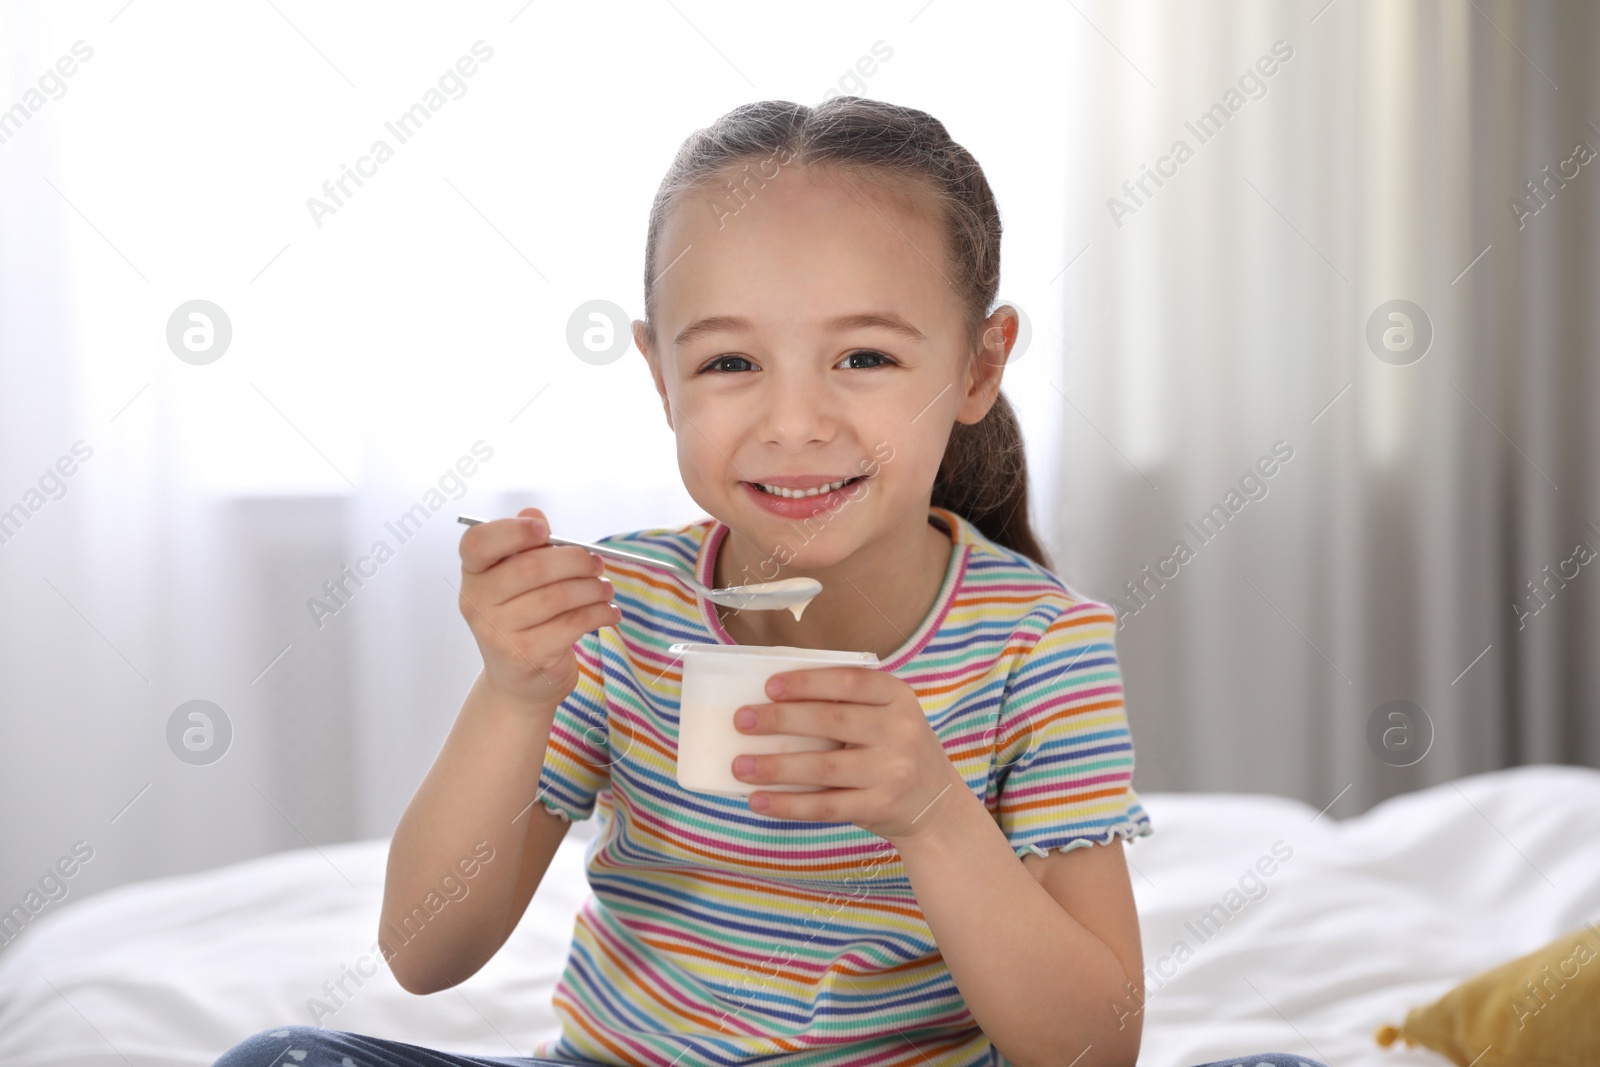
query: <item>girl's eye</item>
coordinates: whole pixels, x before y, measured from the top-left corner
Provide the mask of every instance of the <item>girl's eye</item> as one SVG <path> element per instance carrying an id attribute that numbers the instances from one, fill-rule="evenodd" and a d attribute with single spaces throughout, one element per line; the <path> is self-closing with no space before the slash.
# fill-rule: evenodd
<path id="1" fill-rule="evenodd" d="M 878 361 L 868 363 L 864 366 L 858 365 L 853 369 L 869 369 L 879 366 L 894 365 L 894 360 L 882 353 L 872 350 L 863 350 L 853 352 L 846 356 L 843 362 L 847 362 L 860 358 Z"/>
<path id="2" fill-rule="evenodd" d="M 721 373 L 740 372 L 754 366 L 746 357 L 735 355 L 723 355 L 708 361 L 701 369 L 699 373 L 717 372 Z M 872 350 L 861 350 L 848 354 L 840 363 L 847 363 L 858 360 L 865 360 L 865 363 L 854 363 L 850 369 L 871 369 L 881 366 L 895 365 L 895 361 L 883 353 Z"/>
<path id="3" fill-rule="evenodd" d="M 749 364 L 749 360 L 744 357 L 735 355 L 723 355 L 715 358 L 702 367 L 700 373 L 727 369 L 719 365 L 731 362 Z M 743 370 L 737 367 L 733 370 Z"/>

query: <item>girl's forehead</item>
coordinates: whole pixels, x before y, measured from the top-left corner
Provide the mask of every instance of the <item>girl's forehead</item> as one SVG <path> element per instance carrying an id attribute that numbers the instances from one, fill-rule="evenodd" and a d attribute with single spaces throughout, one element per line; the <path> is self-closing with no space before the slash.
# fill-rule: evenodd
<path id="1" fill-rule="evenodd" d="M 675 333 L 682 324 L 709 315 L 740 315 L 758 326 L 829 320 L 845 310 L 893 310 L 927 333 L 942 326 L 942 320 L 954 311 L 943 239 L 931 214 L 908 198 L 890 195 L 859 179 L 814 180 L 808 175 L 782 173 L 758 186 L 752 178 L 742 189 L 742 201 L 725 188 L 715 186 L 685 194 L 663 225 L 657 258 L 656 305 L 658 317 Z"/>
<path id="2" fill-rule="evenodd" d="M 880 245 L 901 255 L 939 241 L 937 204 L 928 196 L 917 194 L 888 178 L 821 168 L 790 167 L 763 181 L 752 171 L 735 171 L 727 180 L 709 183 L 683 193 L 665 221 L 664 231 L 683 242 L 698 241 L 735 251 L 799 241 L 827 244 L 854 241 L 865 246 Z"/>

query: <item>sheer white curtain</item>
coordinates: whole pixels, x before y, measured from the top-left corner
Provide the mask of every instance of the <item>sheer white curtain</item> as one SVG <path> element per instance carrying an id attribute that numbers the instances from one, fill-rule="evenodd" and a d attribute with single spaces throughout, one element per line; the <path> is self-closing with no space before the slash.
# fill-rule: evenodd
<path id="1" fill-rule="evenodd" d="M 1597 367 L 1600 164 L 1584 161 L 1600 146 L 1594 56 L 1600 13 L 1592 4 L 1313 2 L 1078 7 L 1100 36 L 1073 78 L 1067 130 L 1085 139 L 1068 191 L 1075 262 L 1065 275 L 1068 329 L 1058 542 L 1067 575 L 1093 594 L 1116 600 L 1142 788 L 1271 791 L 1350 815 L 1395 792 L 1520 762 L 1600 762 L 1600 567 L 1583 561 L 1600 550 L 1600 371 Z"/>
<path id="2" fill-rule="evenodd" d="M 39 873 L 80 839 L 96 849 L 71 892 L 197 869 L 278 849 L 387 834 L 437 750 L 480 660 L 455 604 L 457 511 L 498 516 L 537 504 L 576 538 L 698 519 L 678 475 L 671 434 L 638 354 L 601 366 L 580 361 L 565 343 L 571 313 L 598 298 L 638 315 L 646 218 L 655 187 L 682 138 L 735 105 L 763 97 L 818 103 L 829 90 L 873 94 L 931 111 L 983 162 L 1006 213 L 1006 296 L 1028 311 L 1033 341 L 1007 375 L 1048 505 L 1056 421 L 1057 350 L 1067 142 L 1004 101 L 1062 98 L 1061 43 L 1085 49 L 1093 38 L 1071 11 L 1016 10 L 1032 32 L 1014 45 L 1015 64 L 977 84 L 948 76 L 969 42 L 972 15 L 956 5 L 814 5 L 806 18 L 732 3 L 637 3 L 597 10 L 513 2 L 458 11 L 434 7 L 158 4 L 0 4 L 0 108 L 24 107 L 0 141 L 0 514 L 20 502 L 25 514 L 0 543 L 0 781 L 0 909 L 22 898 Z M 186 363 L 167 342 L 168 319 L 193 300 L 215 303 L 231 324 L 230 347 L 211 363 Z M 221 760 L 184 763 L 172 745 L 204 744 L 204 724 L 179 711 L 192 700 L 220 707 L 232 732 Z M 93 454 L 37 500 L 26 494 L 80 440 Z M 433 93 L 437 108 L 402 142 L 388 127 Z M 404 539 L 390 531 L 433 490 L 444 497 Z M 363 162 L 382 138 L 393 156 Z"/>

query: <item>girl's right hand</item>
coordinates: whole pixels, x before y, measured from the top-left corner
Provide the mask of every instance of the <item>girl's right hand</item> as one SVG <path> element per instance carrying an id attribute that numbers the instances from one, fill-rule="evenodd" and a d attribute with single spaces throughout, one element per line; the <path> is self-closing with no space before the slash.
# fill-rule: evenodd
<path id="1" fill-rule="evenodd" d="M 583 633 L 620 621 L 620 610 L 610 604 L 615 591 L 603 572 L 600 558 L 577 546 L 548 545 L 549 524 L 541 510 L 526 507 L 514 518 L 488 521 L 469 527 L 461 539 L 462 579 L 458 604 L 480 648 L 487 680 L 496 690 L 515 701 L 553 709 L 573 690 L 579 677 L 574 645 Z"/>

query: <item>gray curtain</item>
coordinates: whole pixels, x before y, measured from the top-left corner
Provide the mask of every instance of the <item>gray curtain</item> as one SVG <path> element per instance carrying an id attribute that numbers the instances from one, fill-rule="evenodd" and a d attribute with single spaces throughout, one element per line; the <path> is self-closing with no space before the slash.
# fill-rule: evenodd
<path id="1" fill-rule="evenodd" d="M 1061 283 L 1067 307 L 1058 513 L 1048 517 L 1062 573 L 1085 593 L 1116 603 L 1140 789 L 1282 792 L 1344 817 L 1403 791 L 1513 764 L 1545 762 L 1600 765 L 1600 278 L 1600 76 L 1600 9 L 1590 3 L 1318 1 L 1303 3 L 1162 6 L 1158 17 L 1109 3 L 1079 5 L 1097 35 L 1068 104 L 1080 156 L 1068 195 L 1082 205 Z"/>

